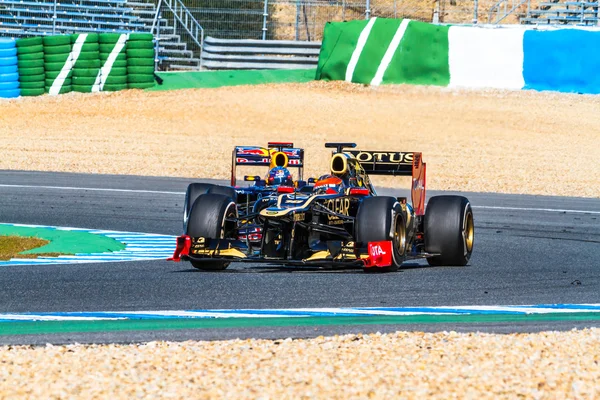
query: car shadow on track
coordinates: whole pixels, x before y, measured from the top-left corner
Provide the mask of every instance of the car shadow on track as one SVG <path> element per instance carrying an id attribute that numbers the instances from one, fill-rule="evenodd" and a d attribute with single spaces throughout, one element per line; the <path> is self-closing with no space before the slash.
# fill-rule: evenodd
<path id="1" fill-rule="evenodd" d="M 296 267 L 274 266 L 254 266 L 250 267 L 233 268 L 219 271 L 206 271 L 193 268 L 184 269 L 175 271 L 171 271 L 171 273 L 190 273 L 229 274 L 252 273 L 288 273 L 321 274 L 365 274 L 362 268 L 351 267 L 345 268 L 341 267 L 335 268 L 311 267 Z M 428 265 L 413 262 L 403 264 L 401 268 L 397 273 L 401 273 L 407 270 L 429 268 L 433 268 Z M 376 273 L 368 275 L 377 275 Z"/>

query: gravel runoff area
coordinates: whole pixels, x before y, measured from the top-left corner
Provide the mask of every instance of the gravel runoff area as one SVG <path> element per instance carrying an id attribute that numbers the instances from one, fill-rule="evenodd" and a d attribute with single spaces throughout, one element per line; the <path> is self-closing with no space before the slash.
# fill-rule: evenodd
<path id="1" fill-rule="evenodd" d="M 399 86 L 370 87 L 340 82 L 313 82 L 306 84 L 284 84 L 183 90 L 168 92 L 129 91 L 117 93 L 80 94 L 74 93 L 53 97 L 25 98 L 0 102 L 0 169 L 9 169 L 213 178 L 227 179 L 230 173 L 231 151 L 234 145 L 265 145 L 268 140 L 292 141 L 306 149 L 308 175 L 319 176 L 329 169 L 328 149 L 322 147 L 325 141 L 355 141 L 365 150 L 423 151 L 428 167 L 427 179 L 429 189 L 600 197 L 600 128 L 596 116 L 600 107 L 600 97 L 526 91 L 462 91 L 435 87 Z M 400 179 L 387 177 L 374 180 L 379 185 L 396 185 Z M 408 179 L 401 178 L 402 185 L 409 185 Z"/>
<path id="2" fill-rule="evenodd" d="M 61 96 L 0 101 L 0 169 L 38 170 L 216 178 L 227 178 L 232 146 L 262 144 L 270 140 L 291 140 L 308 150 L 308 173 L 315 176 L 328 168 L 324 141 L 356 141 L 363 149 L 423 151 L 428 167 L 428 188 L 457 190 L 600 197 L 600 129 L 594 117 L 600 106 L 600 97 L 529 92 L 467 91 L 410 86 L 365 87 L 351 84 L 316 82 L 304 85 L 292 84 L 148 93 L 137 91 L 92 95 L 70 94 Z M 258 340 L 168 343 L 156 342 L 138 345 L 18 347 L 0 347 L 0 399 L 9 398 L 338 398 L 600 398 L 600 329 L 506 335 L 415 332 L 276 341 Z M 393 181 L 384 177 L 377 182 L 391 185 Z"/>
<path id="3" fill-rule="evenodd" d="M 481 398 L 592 399 L 600 397 L 600 328 L 558 333 L 495 335 L 478 333 L 460 334 L 455 332 L 354 335 L 320 337 L 310 340 L 248 340 L 170 343 L 158 342 L 136 345 L 16 347 L 0 347 L 0 398 L 91 398 L 95 399 L 130 398 L 306 399 L 314 398 L 363 399 Z"/>

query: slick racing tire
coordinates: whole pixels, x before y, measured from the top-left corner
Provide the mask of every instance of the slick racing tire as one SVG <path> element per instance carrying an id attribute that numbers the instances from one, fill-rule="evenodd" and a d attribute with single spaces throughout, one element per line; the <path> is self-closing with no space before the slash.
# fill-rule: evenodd
<path id="1" fill-rule="evenodd" d="M 191 209 L 185 233 L 191 237 L 202 237 L 210 239 L 218 239 L 231 238 L 235 237 L 235 222 L 227 221 L 228 218 L 235 218 L 237 215 L 236 205 L 232 198 L 223 194 L 208 193 L 199 196 L 195 201 Z M 190 261 L 195 268 L 203 270 L 223 270 L 227 268 L 230 263 L 225 261 L 217 260 L 207 259 Z"/>
<path id="2" fill-rule="evenodd" d="M 405 218 L 400 205 L 396 198 L 386 196 L 366 197 L 361 204 L 357 213 L 355 229 L 355 233 L 356 241 L 366 248 L 369 242 L 384 241 L 392 241 L 393 252 L 392 257 L 392 265 L 387 268 L 365 268 L 365 271 L 378 271 L 385 272 L 389 271 L 393 272 L 398 270 L 405 258 L 407 245 L 406 240 L 406 225 Z"/>
<path id="3" fill-rule="evenodd" d="M 237 196 L 234 188 L 205 183 L 192 183 L 187 187 L 184 203 L 184 217 L 183 230 L 186 231 L 189 214 L 192 206 L 198 197 L 201 195 L 209 193 L 226 195 L 235 201 Z"/>
<path id="4" fill-rule="evenodd" d="M 429 253 L 435 253 L 440 255 L 426 258 L 430 266 L 466 266 L 472 254 L 474 238 L 474 230 L 473 213 L 468 199 L 464 197 L 447 195 L 448 196 L 436 196 L 429 199 L 424 218 L 425 251 Z"/>

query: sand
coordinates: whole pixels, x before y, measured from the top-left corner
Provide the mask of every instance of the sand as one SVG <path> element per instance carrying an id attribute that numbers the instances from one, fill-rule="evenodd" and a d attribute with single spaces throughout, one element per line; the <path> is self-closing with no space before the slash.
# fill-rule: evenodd
<path id="1" fill-rule="evenodd" d="M 330 152 L 322 146 L 327 141 L 350 141 L 367 150 L 422 151 L 427 165 L 428 189 L 600 197 L 600 129 L 596 116 L 600 107 L 600 97 L 540 92 L 473 91 L 403 85 L 374 88 L 351 84 L 315 82 L 308 84 L 290 84 L 228 87 L 217 89 L 195 89 L 166 92 L 130 91 L 110 94 L 102 93 L 87 95 L 75 93 L 54 97 L 25 98 L 0 102 L 0 169 L 58 171 L 228 179 L 230 173 L 231 151 L 234 145 L 265 145 L 268 140 L 291 141 L 307 150 L 306 176 L 318 176 L 327 172 Z M 407 178 L 378 178 L 375 183 L 386 186 L 408 186 Z M 248 169 L 247 174 L 267 172 Z"/>

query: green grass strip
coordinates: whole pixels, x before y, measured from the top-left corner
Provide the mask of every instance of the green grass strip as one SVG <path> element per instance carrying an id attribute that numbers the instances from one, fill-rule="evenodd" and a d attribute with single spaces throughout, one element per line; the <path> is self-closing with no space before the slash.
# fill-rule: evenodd
<path id="1" fill-rule="evenodd" d="M 92 332 L 136 331 L 194 329 L 252 328 L 273 327 L 306 326 L 365 325 L 397 325 L 420 324 L 460 323 L 469 324 L 512 323 L 546 322 L 551 321 L 600 321 L 600 313 L 588 312 L 560 313 L 517 315 L 422 315 L 400 316 L 332 317 L 257 318 L 238 318 L 180 319 L 148 320 L 87 321 L 50 321 L 28 322 L 0 322 L 0 335 L 48 334 L 59 333 Z"/>
<path id="2" fill-rule="evenodd" d="M 274 83 L 299 83 L 308 82 L 314 80 L 315 74 L 315 69 L 300 69 L 296 70 L 257 70 L 235 71 L 216 71 L 194 72 L 156 73 L 163 80 L 163 84 L 155 86 L 149 90 L 171 90 L 195 88 L 216 88 L 226 86 L 251 85 Z"/>
<path id="3" fill-rule="evenodd" d="M 97 235 L 86 232 L 78 231 L 71 231 L 42 228 L 23 227 L 8 225 L 0 225 L 0 235 L 7 236 L 36 237 L 50 241 L 47 245 L 28 251 L 22 252 L 22 254 L 55 253 L 68 254 L 83 253 L 112 252 L 121 250 L 125 248 L 124 244 L 111 238 L 101 235 Z"/>

